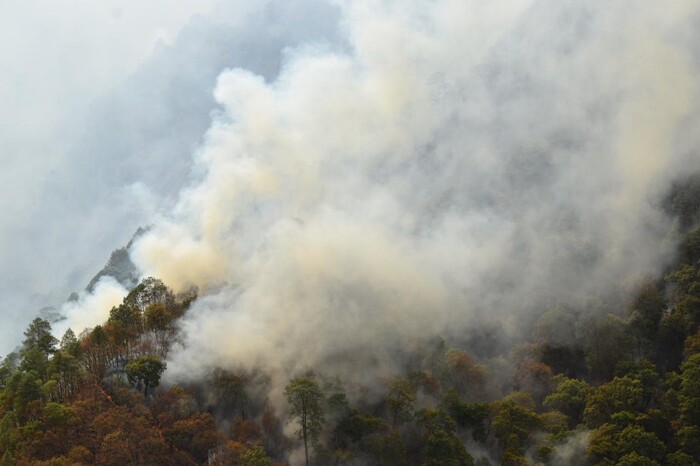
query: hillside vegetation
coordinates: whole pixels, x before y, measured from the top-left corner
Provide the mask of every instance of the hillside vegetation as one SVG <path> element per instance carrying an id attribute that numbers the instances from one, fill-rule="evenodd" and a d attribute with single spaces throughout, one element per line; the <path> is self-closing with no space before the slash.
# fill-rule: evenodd
<path id="1" fill-rule="evenodd" d="M 237 361 L 208 371 L 208 377 L 181 385 L 160 385 L 169 352 L 182 343 L 179 323 L 197 297 L 195 291 L 176 295 L 158 278 L 146 278 L 134 288 L 103 325 L 54 338 L 49 321 L 37 317 L 26 330 L 20 351 L 5 356 L 0 369 L 0 465 L 44 466 L 79 465 L 233 465 L 256 466 L 279 464 L 349 465 L 570 465 L 691 465 L 700 463 L 700 231 L 697 227 L 700 210 L 700 181 L 694 177 L 676 186 L 665 207 L 677 220 L 672 234 L 679 236 L 677 255 L 661 279 L 639 279 L 616 299 L 622 306 L 594 298 L 577 308 L 554 307 L 541 310 L 525 340 L 474 345 L 437 336 L 405 349 L 407 362 L 401 372 L 385 375 L 370 392 L 351 372 L 342 378 L 330 377 L 318 369 L 290 375 L 286 387 L 277 387 L 263 369 L 239 368 Z M 479 342 L 490 339 L 488 331 L 479 330 Z M 126 261 L 125 251 L 112 259 Z"/>

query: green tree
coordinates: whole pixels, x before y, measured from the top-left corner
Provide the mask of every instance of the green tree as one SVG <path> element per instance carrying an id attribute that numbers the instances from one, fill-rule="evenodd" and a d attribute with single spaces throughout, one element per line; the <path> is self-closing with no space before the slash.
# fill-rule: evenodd
<path id="1" fill-rule="evenodd" d="M 232 371 L 217 367 L 212 372 L 208 381 L 216 398 L 218 408 L 229 414 L 236 409 L 240 410 L 240 415 L 245 418 L 245 409 L 247 402 L 247 397 L 245 387 L 247 381 L 244 376 Z"/>
<path id="2" fill-rule="evenodd" d="M 297 377 L 290 380 L 286 387 L 284 393 L 290 408 L 289 413 L 290 421 L 295 420 L 299 425 L 299 430 L 295 433 L 304 442 L 306 465 L 309 465 L 308 447 L 317 445 L 325 421 L 323 407 L 323 395 L 317 382 L 312 377 Z"/>
<path id="3" fill-rule="evenodd" d="M 553 380 L 556 384 L 554 391 L 544 399 L 544 406 L 548 409 L 553 410 L 557 410 L 565 414 L 569 420 L 569 427 L 573 428 L 583 421 L 583 414 L 586 404 L 587 397 L 593 392 L 593 388 L 583 380 L 568 378 L 562 375 L 556 375 Z"/>
<path id="4" fill-rule="evenodd" d="M 642 284 L 635 297 L 628 307 L 627 312 L 627 328 L 635 347 L 637 359 L 647 357 L 652 353 L 654 344 L 657 338 L 660 321 L 663 315 L 665 304 L 662 296 L 653 282 L 648 281 Z"/>
<path id="5" fill-rule="evenodd" d="M 621 458 L 616 464 L 616 466 L 660 466 L 660 463 L 647 457 L 640 455 L 635 452 L 631 452 Z"/>
<path id="6" fill-rule="evenodd" d="M 13 456 L 11 450 L 7 449 L 4 454 L 1 460 L 0 461 L 0 466 L 13 466 L 15 465 L 15 461 Z"/>
<path id="7" fill-rule="evenodd" d="M 5 357 L 0 365 L 0 390 L 4 389 L 7 381 L 12 374 L 18 369 L 19 363 L 19 357 L 17 353 L 11 352 Z"/>
<path id="8" fill-rule="evenodd" d="M 681 420 L 688 425 L 700 426 L 700 354 L 694 354 L 687 359 L 681 366 L 681 375 L 679 397 L 679 405 Z"/>
<path id="9" fill-rule="evenodd" d="M 75 334 L 71 328 L 68 328 L 64 334 L 62 338 L 59 346 L 60 350 L 69 354 L 73 356 L 77 356 L 80 346 Z"/>
<path id="10" fill-rule="evenodd" d="M 440 409 L 425 409 L 418 413 L 418 421 L 427 431 L 425 450 L 425 461 L 422 466 L 468 466 L 474 464 L 473 458 L 466 450 L 462 442 L 455 434 L 456 427 L 454 422 L 447 413 Z"/>
<path id="11" fill-rule="evenodd" d="M 124 304 L 136 307 L 142 311 L 146 309 L 149 305 L 158 303 L 163 304 L 166 308 L 170 309 L 174 306 L 175 300 L 173 292 L 159 279 L 152 277 L 147 277 L 128 294 L 124 299 Z"/>
<path id="12" fill-rule="evenodd" d="M 242 466 L 273 466 L 273 462 L 268 457 L 263 447 L 261 446 L 257 446 L 247 451 L 241 456 L 241 460 Z"/>
<path id="13" fill-rule="evenodd" d="M 451 390 L 447 395 L 444 403 L 447 411 L 459 427 L 470 430 L 474 440 L 484 443 L 486 442 L 488 434 L 486 427 L 486 423 L 490 416 L 490 408 L 488 403 L 467 403 L 460 400 L 455 391 Z"/>
<path id="14" fill-rule="evenodd" d="M 629 420 L 619 418 L 594 430 L 589 440 L 588 453 L 595 461 L 603 464 L 607 461 L 616 464 L 628 455 L 632 454 L 644 457 L 651 461 L 661 462 L 664 458 L 666 453 L 665 445 L 652 433 L 645 431 L 640 425 L 628 424 Z M 635 463 L 623 463 L 627 464 L 637 464 Z"/>
<path id="15" fill-rule="evenodd" d="M 402 379 L 396 379 L 389 385 L 389 392 L 385 399 L 389 407 L 392 418 L 392 427 L 395 428 L 400 417 L 410 417 L 416 397 L 415 391 L 409 382 Z"/>
<path id="16" fill-rule="evenodd" d="M 590 316 L 584 315 L 578 322 L 578 332 L 585 351 L 585 359 L 589 369 L 589 373 L 597 380 L 609 380 L 613 375 L 618 363 L 627 357 L 629 352 L 629 336 L 624 322 L 618 317 L 611 314 L 605 315 L 594 315 Z"/>
<path id="17" fill-rule="evenodd" d="M 625 377 L 616 377 L 610 382 L 599 387 L 588 396 L 586 407 L 584 411 L 584 418 L 589 427 L 596 427 L 601 425 L 608 421 L 613 414 L 622 411 L 627 411 L 637 413 L 642 411 L 644 407 L 644 388 L 640 380 L 625 375 Z"/>
<path id="18" fill-rule="evenodd" d="M 665 465 L 666 464 L 670 466 L 694 466 L 697 464 L 693 458 L 693 457 L 681 451 L 677 451 L 668 455 L 667 456 Z"/>
<path id="19" fill-rule="evenodd" d="M 148 389 L 157 387 L 160 382 L 160 377 L 166 368 L 166 364 L 157 358 L 150 356 L 141 356 L 125 366 L 125 369 L 129 382 L 136 386 L 144 385 L 144 396 L 147 396 Z"/>
<path id="20" fill-rule="evenodd" d="M 534 410 L 534 401 L 526 394 L 515 392 L 504 399 L 495 403 L 492 427 L 504 454 L 511 454 L 515 456 L 522 456 L 531 434 L 542 427 L 542 421 Z"/>
<path id="21" fill-rule="evenodd" d="M 111 309 L 107 327 L 113 337 L 115 342 L 120 345 L 126 345 L 140 334 L 142 330 L 142 317 L 138 308 L 126 304 L 122 304 Z"/>
<path id="22" fill-rule="evenodd" d="M 47 357 L 55 351 L 55 347 L 58 341 L 51 333 L 51 325 L 47 320 L 37 317 L 31 323 L 28 328 L 24 333 L 25 339 L 23 342 L 23 351 L 27 351 L 31 349 L 36 348 L 40 351 Z"/>

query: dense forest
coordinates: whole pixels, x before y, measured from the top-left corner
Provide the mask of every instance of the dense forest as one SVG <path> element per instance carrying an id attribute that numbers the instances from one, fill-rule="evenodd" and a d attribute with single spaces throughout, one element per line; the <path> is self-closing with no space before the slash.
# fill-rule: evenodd
<path id="1" fill-rule="evenodd" d="M 290 374 L 285 387 L 276 387 L 263 369 L 239 367 L 236 361 L 210 370 L 207 378 L 178 385 L 160 384 L 171 348 L 183 344 L 179 322 L 197 296 L 196 291 L 174 294 L 159 278 L 145 278 L 110 313 L 105 324 L 76 333 L 69 329 L 60 340 L 53 336 L 50 321 L 37 317 L 26 330 L 21 348 L 5 357 L 0 368 L 0 465 L 232 465 L 259 466 L 279 464 L 328 465 L 553 465 L 576 464 L 609 465 L 694 465 L 700 460 L 700 177 L 693 177 L 676 185 L 663 207 L 676 220 L 667 235 L 679 245 L 662 278 L 638 279 L 613 301 L 593 297 L 578 308 L 556 306 L 541 310 L 526 330 L 527 337 L 504 344 L 497 329 L 478 329 L 460 342 L 437 336 L 408 348 L 404 370 L 381 379 L 371 390 L 349 374 L 341 379 L 311 368 L 307 372 Z"/>

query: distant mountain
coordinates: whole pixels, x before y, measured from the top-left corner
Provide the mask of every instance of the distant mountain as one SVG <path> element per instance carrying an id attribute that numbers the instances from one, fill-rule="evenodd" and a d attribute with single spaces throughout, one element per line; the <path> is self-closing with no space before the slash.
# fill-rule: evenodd
<path id="1" fill-rule="evenodd" d="M 105 276 L 110 276 L 116 279 L 121 285 L 130 290 L 134 288 L 138 283 L 139 275 L 136 267 L 131 260 L 128 252 L 135 240 L 149 229 L 140 227 L 132 237 L 126 246 L 113 251 L 106 265 L 91 279 L 85 290 L 91 293 L 100 279 Z"/>

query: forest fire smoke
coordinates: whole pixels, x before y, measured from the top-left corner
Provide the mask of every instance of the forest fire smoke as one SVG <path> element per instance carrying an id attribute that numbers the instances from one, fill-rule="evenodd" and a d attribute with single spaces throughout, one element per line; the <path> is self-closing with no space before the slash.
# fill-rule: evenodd
<path id="1" fill-rule="evenodd" d="M 654 204 L 682 167 L 697 166 L 697 158 L 675 141 L 694 142 L 687 123 L 698 119 L 692 20 L 695 2 L 676 2 L 672 8 L 653 3 L 619 2 L 615 4 L 539 1 L 495 2 L 445 0 L 431 3 L 366 1 L 341 3 L 348 48 L 312 43 L 288 51 L 280 75 L 272 82 L 243 69 L 225 70 L 219 77 L 214 95 L 221 106 L 194 161 L 200 178 L 181 193 L 174 211 L 162 215 L 131 250 L 132 258 L 145 276 L 157 276 L 178 290 L 196 284 L 203 292 L 183 323 L 187 345 L 170 357 L 169 373 L 174 379 L 204 369 L 202 363 L 256 365 L 287 375 L 310 365 L 344 373 L 354 366 L 358 378 L 394 371 L 391 366 L 376 368 L 367 362 L 392 351 L 398 343 L 468 326 L 486 317 L 500 319 L 514 334 L 520 313 L 539 305 L 578 303 L 588 296 L 608 292 L 620 278 L 639 271 L 654 275 L 663 264 L 666 251 L 653 247 L 667 230 L 661 211 Z"/>

